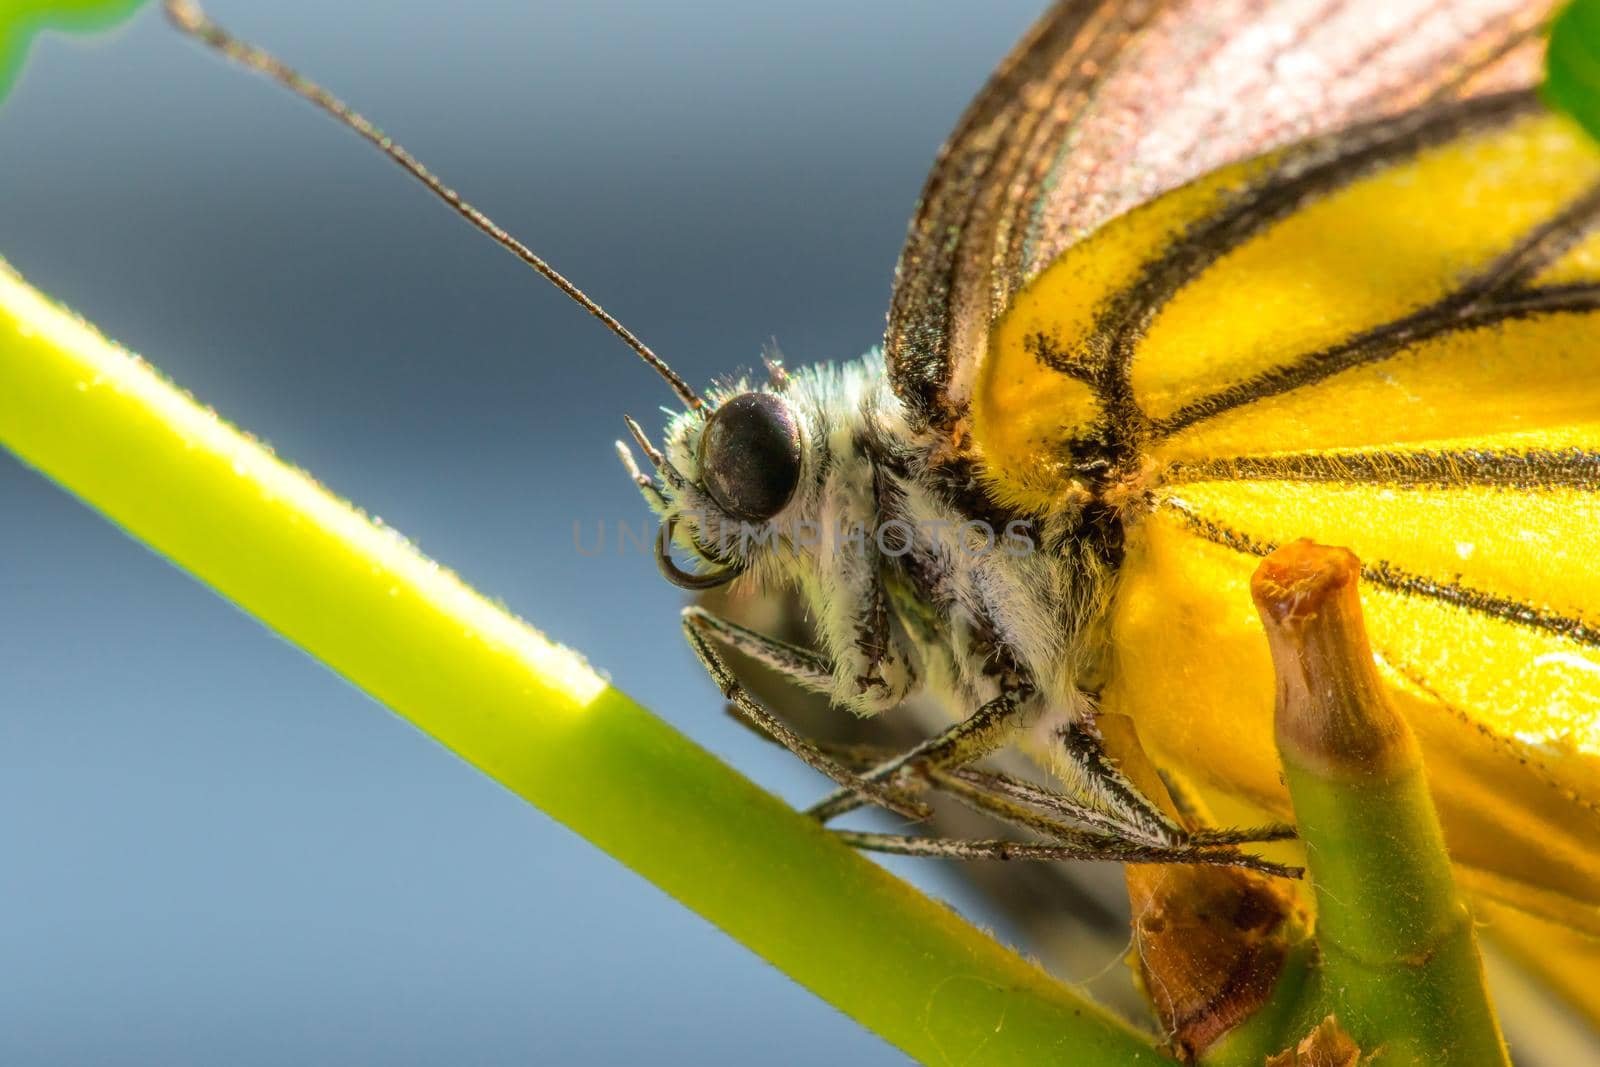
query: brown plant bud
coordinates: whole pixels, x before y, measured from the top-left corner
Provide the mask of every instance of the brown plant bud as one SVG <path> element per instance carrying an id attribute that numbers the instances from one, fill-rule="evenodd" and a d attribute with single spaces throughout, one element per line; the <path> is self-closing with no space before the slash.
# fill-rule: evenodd
<path id="1" fill-rule="evenodd" d="M 1125 873 L 1133 916 L 1134 966 L 1176 1053 L 1189 1059 L 1197 1056 L 1262 1007 L 1272 996 L 1288 950 L 1285 923 L 1295 908 L 1291 894 L 1275 880 L 1254 872 L 1232 868 L 1168 864 L 1129 864 Z M 1106 748 L 1115 756 L 1123 773 L 1174 817 L 1182 819 L 1166 788 L 1139 743 L 1130 720 L 1118 715 L 1101 715 L 1097 720 Z"/>

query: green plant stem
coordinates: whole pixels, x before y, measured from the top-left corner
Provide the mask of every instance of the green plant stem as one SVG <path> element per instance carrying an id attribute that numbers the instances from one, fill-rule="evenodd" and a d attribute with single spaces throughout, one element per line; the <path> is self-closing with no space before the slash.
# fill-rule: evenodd
<path id="1" fill-rule="evenodd" d="M 1384 1045 L 1383 1063 L 1453 1064 L 1501 1067 L 1508 1062 L 1494 1012 L 1488 1001 L 1468 907 L 1454 885 L 1420 765 L 1384 781 L 1334 782 L 1286 762 L 1287 777 L 1315 881 L 1322 998 L 1364 1050 Z"/>
<path id="2" fill-rule="evenodd" d="M 1364 627 L 1357 590 L 1359 563 L 1351 553 L 1302 541 L 1283 546 L 1263 561 L 1251 585 L 1271 646 L 1277 681 L 1275 732 L 1316 898 L 1316 962 L 1292 1012 L 1280 1014 L 1293 993 L 1280 989 L 1272 1010 L 1238 1028 L 1219 1048 L 1215 1063 L 1259 1063 L 1263 1056 L 1291 1048 L 1330 1015 L 1360 1049 L 1365 1063 L 1505 1067 L 1509 1060 L 1488 996 L 1466 901 L 1456 886 L 1423 772 L 1420 748 L 1405 722 L 1386 701 Z"/>
<path id="3" fill-rule="evenodd" d="M 504 785 L 595 843 L 869 1028 L 924 1062 L 1123 1064 L 1163 1060 L 1145 1037 L 847 847 L 604 683 L 582 661 L 479 596 L 391 531 L 369 520 L 174 388 L 154 371 L 42 297 L 0 262 L 0 441 L 33 466 Z"/>

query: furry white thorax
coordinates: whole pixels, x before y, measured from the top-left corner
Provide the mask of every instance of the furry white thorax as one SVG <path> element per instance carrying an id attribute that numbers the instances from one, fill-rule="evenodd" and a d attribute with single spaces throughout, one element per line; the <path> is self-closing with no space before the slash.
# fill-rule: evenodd
<path id="1" fill-rule="evenodd" d="M 913 430 L 888 383 L 881 355 L 876 352 L 849 363 L 808 368 L 779 376 L 775 383 L 734 382 L 710 395 L 712 405 L 749 390 L 772 393 L 785 399 L 800 423 L 802 465 L 798 486 L 787 506 L 767 523 L 743 526 L 723 514 L 699 484 L 698 446 L 704 415 L 680 414 L 668 426 L 664 453 L 683 484 L 666 472 L 659 479 L 662 519 L 675 519 L 678 549 L 743 569 L 739 581 L 773 593 L 793 587 L 807 608 L 822 652 L 833 665 L 832 701 L 865 716 L 889 709 L 919 689 L 963 716 L 1004 689 L 1031 690 L 1030 700 L 1056 720 L 1081 718 L 1099 671 L 1092 631 L 1103 607 L 1109 582 L 1106 570 L 1073 543 L 1074 513 L 1002 516 L 1008 522 L 1021 522 L 1031 549 L 1024 551 L 1017 529 L 990 527 L 995 545 L 984 552 L 985 533 L 955 500 L 949 468 L 934 465 L 937 440 Z"/>

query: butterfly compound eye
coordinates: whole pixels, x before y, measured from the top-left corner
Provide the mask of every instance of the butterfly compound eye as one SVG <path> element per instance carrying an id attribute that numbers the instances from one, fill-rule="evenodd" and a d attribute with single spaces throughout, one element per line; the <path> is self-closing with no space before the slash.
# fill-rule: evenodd
<path id="1" fill-rule="evenodd" d="M 801 450 L 799 426 L 791 409 L 782 399 L 767 393 L 744 393 L 720 405 L 711 416 L 700 439 L 699 458 L 702 481 L 715 502 L 734 518 L 763 522 L 779 512 L 792 497 L 800 476 Z"/>

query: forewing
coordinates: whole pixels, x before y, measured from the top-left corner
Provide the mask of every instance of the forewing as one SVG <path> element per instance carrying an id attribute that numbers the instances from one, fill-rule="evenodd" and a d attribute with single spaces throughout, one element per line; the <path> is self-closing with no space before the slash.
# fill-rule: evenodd
<path id="1" fill-rule="evenodd" d="M 1152 749 L 1205 784 L 1287 812 L 1272 736 L 1273 674 L 1247 586 L 1261 555 L 1297 537 L 1351 548 L 1362 559 L 1368 629 L 1390 696 L 1420 737 L 1451 850 L 1477 887 L 1591 933 L 1600 933 L 1600 244 L 1600 153 L 1579 129 L 1519 92 L 1420 111 L 1308 143 L 1206 178 L 1123 217 L 1066 253 L 1023 295 L 996 340 L 997 365 L 1028 361 L 1025 338 L 1051 333 L 1044 349 L 1065 369 L 1103 357 L 1089 383 L 1099 433 L 1136 453 L 1137 504 L 1113 605 L 1114 678 L 1106 703 L 1133 716 Z M 1139 264 L 1098 298 L 1087 329 L 1075 333 L 1070 313 L 1096 263 Z M 1066 437 L 1051 443 L 1041 422 L 1029 440 L 1042 456 L 1085 446 Z"/>
<path id="2" fill-rule="evenodd" d="M 1538 57 L 1537 32 L 1551 4 L 1486 0 L 1165 0 L 1057 3 L 1005 61 L 964 115 L 928 179 L 898 265 L 885 345 L 893 386 L 918 423 L 950 431 L 964 448 L 961 420 L 968 407 L 991 328 L 1020 288 L 1073 244 L 1125 210 L 1213 169 L 1304 137 L 1408 109 L 1431 99 L 1466 96 L 1532 80 Z"/>

